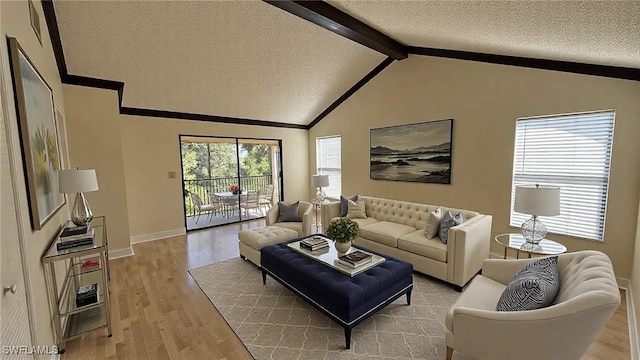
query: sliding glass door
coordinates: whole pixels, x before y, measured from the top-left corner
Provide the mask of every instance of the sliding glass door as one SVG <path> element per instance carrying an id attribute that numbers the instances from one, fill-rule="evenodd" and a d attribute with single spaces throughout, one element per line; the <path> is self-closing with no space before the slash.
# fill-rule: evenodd
<path id="1" fill-rule="evenodd" d="M 269 207 L 282 195 L 280 165 L 273 159 L 279 159 L 280 140 L 225 138 L 221 137 L 180 136 L 183 176 L 183 189 L 185 205 L 185 220 L 187 231 L 264 217 Z"/>

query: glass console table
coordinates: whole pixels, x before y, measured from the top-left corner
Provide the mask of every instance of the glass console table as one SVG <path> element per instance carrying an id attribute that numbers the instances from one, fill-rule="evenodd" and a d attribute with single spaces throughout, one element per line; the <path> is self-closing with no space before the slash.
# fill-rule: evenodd
<path id="1" fill-rule="evenodd" d="M 64 353 L 65 342 L 89 332 L 106 328 L 110 338 L 112 334 L 110 312 L 108 256 L 108 248 L 106 232 L 106 221 L 104 217 L 97 217 L 92 220 L 91 225 L 94 229 L 94 239 L 93 244 L 58 250 L 57 245 L 60 241 L 57 236 L 43 258 L 50 307 L 54 329 L 55 340 L 59 353 Z M 80 287 L 92 285 L 97 283 L 97 301 L 79 306 L 76 302 L 76 295 Z M 56 273 L 56 269 L 66 268 L 61 287 L 58 284 L 58 277 Z M 96 257 L 99 264 L 92 266 L 87 266 L 87 260 L 95 264 Z"/>
<path id="2" fill-rule="evenodd" d="M 532 254 L 543 255 L 554 255 L 563 253 L 567 251 L 567 248 L 563 245 L 554 241 L 546 239 L 541 240 L 540 243 L 535 245 L 526 243 L 525 239 L 521 234 L 512 233 L 508 234 L 501 234 L 496 236 L 495 239 L 498 243 L 504 247 L 504 258 L 507 259 L 507 250 L 512 249 L 516 250 L 516 258 L 519 258 L 520 251 L 527 253 L 529 258 L 531 258 Z"/>

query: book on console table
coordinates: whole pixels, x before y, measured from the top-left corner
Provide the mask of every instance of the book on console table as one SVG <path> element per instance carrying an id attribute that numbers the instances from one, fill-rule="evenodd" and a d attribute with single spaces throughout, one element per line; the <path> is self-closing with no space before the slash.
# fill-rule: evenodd
<path id="1" fill-rule="evenodd" d="M 371 263 L 373 259 L 372 255 L 363 252 L 358 250 L 354 252 L 338 257 L 338 263 L 342 264 L 351 268 L 356 268 L 366 264 Z"/>
<path id="2" fill-rule="evenodd" d="M 70 228 L 64 228 L 59 235 L 58 238 L 59 241 L 62 242 L 76 241 L 88 239 L 93 239 L 95 231 L 93 227 L 89 226 L 85 226 L 83 231 L 80 232 L 76 231 L 67 232 L 68 235 L 65 235 L 65 231 Z"/>

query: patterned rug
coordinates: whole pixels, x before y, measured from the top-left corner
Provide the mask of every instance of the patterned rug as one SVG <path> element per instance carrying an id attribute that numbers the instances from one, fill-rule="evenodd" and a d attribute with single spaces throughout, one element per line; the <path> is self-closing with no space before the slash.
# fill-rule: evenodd
<path id="1" fill-rule="evenodd" d="M 450 287 L 417 273 L 413 277 L 412 306 L 406 306 L 406 297 L 403 296 L 353 329 L 351 349 L 344 349 L 344 330 L 322 313 L 268 276 L 267 285 L 262 284 L 261 271 L 250 262 L 237 258 L 189 270 L 191 275 L 248 349 L 255 359 L 285 360 L 346 359 L 353 360 L 376 359 L 416 359 L 441 360 L 445 358 L 445 338 L 444 321 L 446 313 L 460 295 Z M 464 355 L 454 351 L 454 360 L 469 359 Z"/>

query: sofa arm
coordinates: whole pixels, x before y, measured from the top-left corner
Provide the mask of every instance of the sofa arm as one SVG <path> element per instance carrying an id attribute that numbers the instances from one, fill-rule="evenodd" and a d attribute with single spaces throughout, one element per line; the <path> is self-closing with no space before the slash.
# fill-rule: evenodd
<path id="1" fill-rule="evenodd" d="M 339 216 L 341 209 L 341 204 L 339 200 L 334 202 L 330 202 L 322 205 L 321 210 L 322 214 L 321 215 L 321 223 L 323 224 L 323 228 L 326 229 L 332 219 Z"/>
<path id="2" fill-rule="evenodd" d="M 513 278 L 518 270 L 519 270 L 526 264 L 532 260 L 530 259 L 488 259 L 484 261 L 482 268 L 482 275 L 505 285 L 507 285 Z"/>
<path id="3" fill-rule="evenodd" d="M 266 214 L 265 221 L 267 226 L 271 226 L 272 224 L 276 223 L 279 216 L 279 208 L 277 203 L 270 207 Z"/>
<path id="4" fill-rule="evenodd" d="M 491 215 L 478 215 L 468 220 L 463 224 L 453 227 L 449 231 L 449 235 L 447 247 L 447 253 L 448 271 L 447 276 L 448 282 L 459 286 L 463 286 L 476 274 L 482 269 L 483 261 L 489 257 L 492 220 Z"/>
<path id="5" fill-rule="evenodd" d="M 306 236 L 312 234 L 313 217 L 313 213 L 314 205 L 310 203 L 301 201 L 300 206 L 305 208 L 301 208 L 302 213 L 301 218 L 302 216 L 302 224 L 303 236 Z"/>
<path id="6" fill-rule="evenodd" d="M 478 359 L 507 360 L 516 359 L 579 359 L 588 348 L 617 306 L 614 301 L 594 304 L 592 299 L 577 299 L 538 310 L 505 312 L 491 311 L 461 307 L 453 309 L 453 319 L 452 323 L 453 343 L 446 344 L 459 351 L 474 355 Z M 534 342 L 545 346 L 531 346 L 532 334 L 535 338 Z M 488 346 L 486 344 L 496 344 L 498 340 L 500 345 Z"/>

